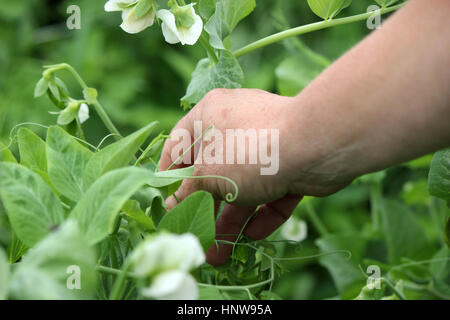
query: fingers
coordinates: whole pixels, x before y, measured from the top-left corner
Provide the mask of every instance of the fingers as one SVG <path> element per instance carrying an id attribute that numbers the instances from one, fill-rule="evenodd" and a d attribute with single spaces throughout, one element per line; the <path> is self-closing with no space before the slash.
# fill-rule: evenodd
<path id="1" fill-rule="evenodd" d="M 288 195 L 281 199 L 261 206 L 258 210 L 254 218 L 250 220 L 244 230 L 244 234 L 248 237 L 254 240 L 262 239 L 268 236 L 286 221 L 290 216 L 302 198 L 301 196 L 294 196 Z M 224 209 L 217 223 L 216 228 L 217 240 L 226 240 L 232 242 L 236 241 L 237 238 L 248 219 L 255 211 L 256 207 L 245 208 L 227 204 Z M 213 245 L 207 252 L 207 262 L 213 265 L 220 265 L 226 263 L 231 255 L 233 246 L 230 244 Z"/>
<path id="2" fill-rule="evenodd" d="M 261 206 L 258 210 L 255 216 L 248 224 L 244 232 L 246 236 L 254 240 L 259 240 L 267 237 L 286 221 L 290 216 L 301 200 L 303 196 L 293 195 L 288 195 L 281 199 Z"/>
<path id="3" fill-rule="evenodd" d="M 164 145 L 160 161 L 160 170 L 163 171 L 167 170 L 177 159 L 194 141 L 194 129 L 193 120 L 198 112 L 198 107 L 193 108 L 187 115 L 178 122 L 171 132 L 171 138 L 167 139 Z M 172 169 L 182 168 L 193 164 L 194 158 L 193 147 L 190 152 L 186 152 L 188 153 L 170 168 Z"/>
<path id="4" fill-rule="evenodd" d="M 199 190 L 198 182 L 200 182 L 196 179 L 185 179 L 182 183 L 178 190 L 175 192 L 175 196 L 171 196 L 166 199 L 166 203 L 168 207 L 169 210 L 173 209 L 178 203 L 182 201 L 191 194 L 196 191 Z"/>
<path id="5" fill-rule="evenodd" d="M 224 240 L 234 242 L 237 238 L 249 216 L 255 211 L 255 207 L 240 207 L 229 204 L 226 204 L 222 212 L 216 225 L 216 240 Z M 213 265 L 220 265 L 227 262 L 232 252 L 232 245 L 226 244 L 220 244 L 216 247 L 215 243 L 208 251 L 206 256 L 207 262 Z"/>

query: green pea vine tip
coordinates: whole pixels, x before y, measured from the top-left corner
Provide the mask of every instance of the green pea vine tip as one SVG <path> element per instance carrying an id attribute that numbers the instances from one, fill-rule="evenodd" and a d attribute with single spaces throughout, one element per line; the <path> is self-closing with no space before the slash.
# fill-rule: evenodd
<path id="1" fill-rule="evenodd" d="M 207 175 L 203 176 L 165 176 L 162 178 L 175 179 L 173 178 L 186 179 L 205 179 L 210 178 L 221 179 L 231 183 L 235 191 L 234 195 L 230 192 L 225 195 L 225 200 L 228 202 L 234 202 L 237 198 L 239 193 L 239 189 L 236 183 L 231 179 L 227 177 L 215 175 Z"/>

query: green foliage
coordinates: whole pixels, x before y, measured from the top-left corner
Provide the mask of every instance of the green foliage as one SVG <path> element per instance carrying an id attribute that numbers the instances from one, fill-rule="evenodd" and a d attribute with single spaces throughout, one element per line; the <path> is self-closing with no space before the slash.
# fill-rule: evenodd
<path id="1" fill-rule="evenodd" d="M 11 276 L 10 291 L 12 298 L 19 299 L 72 299 L 89 298 L 93 296 L 94 289 L 96 285 L 95 264 L 95 254 L 93 248 L 89 246 L 87 241 L 80 233 L 75 222 L 68 220 L 56 231 L 37 244 L 25 257 Z M 68 268 L 71 266 L 77 266 L 80 271 L 81 278 L 80 282 L 81 286 L 80 290 L 68 290 Z"/>
<path id="2" fill-rule="evenodd" d="M 163 217 L 158 226 L 157 230 L 166 230 L 175 234 L 192 233 L 198 237 L 204 250 L 207 251 L 213 243 L 215 235 L 214 202 L 211 195 L 203 191 L 199 191 L 192 194 L 179 204 L 168 214 Z"/>
<path id="3" fill-rule="evenodd" d="M 240 21 L 250 14 L 254 9 L 256 5 L 255 0 L 215 0 L 215 10 L 205 25 L 205 31 L 208 33 L 210 37 L 209 41 L 212 47 L 219 49 L 226 49 L 226 48 L 223 42 L 232 32 Z M 204 14 L 208 15 L 211 12 L 210 9 L 211 4 L 209 3 L 204 10 Z"/>
<path id="4" fill-rule="evenodd" d="M 434 155 L 431 164 L 429 175 L 428 177 L 429 191 L 431 195 L 441 198 L 445 200 L 450 200 L 450 149 L 446 149 L 438 152 Z"/>
<path id="5" fill-rule="evenodd" d="M 84 172 L 83 177 L 84 185 L 87 187 L 91 185 L 96 179 L 107 172 L 127 165 L 134 157 L 134 155 L 150 134 L 156 124 L 157 123 L 153 122 L 136 132 L 123 139 L 120 140 L 108 146 L 93 155 L 87 163 Z"/>
<path id="6" fill-rule="evenodd" d="M 51 189 L 38 175 L 26 168 L 20 165 L 2 162 L 0 165 L 0 196 L 9 218 L 12 226 L 20 240 L 24 242 L 27 246 L 32 247 L 52 230 L 59 226 L 64 219 L 64 211 L 57 197 Z"/>
<path id="7" fill-rule="evenodd" d="M 346 235 L 342 236 L 338 235 L 318 239 L 316 244 L 325 255 L 320 257 L 319 260 L 320 264 L 327 268 L 330 273 L 337 288 L 342 298 L 346 299 L 354 297 L 360 289 L 362 284 L 366 281 L 357 265 L 357 261 L 361 259 L 367 242 L 357 234 L 353 235 Z M 349 260 L 347 249 L 351 256 Z M 333 253 L 333 252 L 341 250 L 340 252 Z"/>
<path id="8" fill-rule="evenodd" d="M 180 101 L 186 110 L 201 100 L 206 93 L 216 88 L 240 88 L 244 79 L 244 74 L 236 58 L 227 50 L 221 50 L 218 58 L 219 60 L 217 64 L 211 65 L 209 59 L 201 59 L 192 75 L 192 79 L 187 89 L 186 94 Z"/>
<path id="9" fill-rule="evenodd" d="M 151 172 L 138 168 L 125 168 L 112 171 L 104 175 L 92 184 L 92 185 L 81 198 L 69 216 L 77 221 L 81 232 L 84 234 L 91 244 L 95 244 L 105 238 L 112 231 L 116 217 L 120 210 L 128 199 L 139 189 L 152 178 Z"/>
<path id="10" fill-rule="evenodd" d="M 347 7 L 351 4 L 351 0 L 307 0 L 308 3 L 312 11 L 317 15 L 325 20 L 331 19 L 341 12 L 341 10 Z"/>
<path id="11" fill-rule="evenodd" d="M 73 137 L 66 132 L 61 127 L 53 126 L 48 129 L 46 149 L 48 165 L 48 171 L 51 182 L 65 197 L 74 201 L 79 200 L 85 190 L 83 178 L 83 174 L 87 165 L 93 154 L 91 151 L 82 145 Z"/>
<path id="12" fill-rule="evenodd" d="M 20 153 L 20 163 L 23 165 L 36 172 L 43 173 L 47 173 L 47 162 L 46 157 L 45 142 L 30 130 L 25 128 L 20 128 L 18 132 L 18 145 Z"/>
<path id="13" fill-rule="evenodd" d="M 8 260 L 5 253 L 1 247 L 0 249 L 0 300 L 3 300 L 7 298 L 8 291 L 9 273 L 10 273 L 9 269 L 10 269 Z"/>
<path id="14" fill-rule="evenodd" d="M 399 202 L 391 200 L 383 200 L 380 207 L 383 229 L 385 235 L 387 248 L 389 256 L 389 261 L 394 264 L 399 263 L 403 257 L 418 258 L 423 258 L 423 253 L 426 252 L 427 241 L 423 230 L 417 222 L 408 208 Z"/>

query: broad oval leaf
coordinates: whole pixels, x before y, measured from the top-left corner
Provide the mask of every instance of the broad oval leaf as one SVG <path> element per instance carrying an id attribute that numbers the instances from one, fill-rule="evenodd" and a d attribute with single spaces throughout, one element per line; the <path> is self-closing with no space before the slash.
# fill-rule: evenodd
<path id="1" fill-rule="evenodd" d="M 90 186 L 97 178 L 109 171 L 126 166 L 131 161 L 141 145 L 142 145 L 150 134 L 152 130 L 157 123 L 153 121 L 152 123 L 130 135 L 108 146 L 96 153 L 94 155 L 87 164 L 83 176 L 84 181 L 86 186 Z"/>
<path id="2" fill-rule="evenodd" d="M 386 242 L 390 263 L 399 263 L 404 256 L 411 259 L 421 259 L 426 258 L 426 254 L 428 247 L 428 242 L 422 227 L 418 223 L 410 209 L 399 201 L 384 199 L 379 199 L 379 203 L 383 230 Z"/>
<path id="3" fill-rule="evenodd" d="M 55 188 L 64 196 L 74 201 L 78 201 L 85 190 L 83 182 L 83 174 L 86 166 L 93 154 L 90 150 L 83 146 L 73 137 L 59 127 L 55 126 L 49 128 L 47 136 L 47 148 L 46 148 L 48 167 L 48 171 L 50 179 Z"/>
<path id="4" fill-rule="evenodd" d="M 215 233 L 214 201 L 210 193 L 202 191 L 198 191 L 189 196 L 164 216 L 157 227 L 157 231 L 167 230 L 167 231 L 178 234 L 191 233 L 198 237 L 205 252 L 207 251 L 214 241 Z"/>
<path id="5" fill-rule="evenodd" d="M 241 88 L 244 78 L 244 74 L 239 63 L 232 53 L 226 50 L 220 50 L 218 63 L 212 66 L 208 58 L 200 60 L 192 75 L 192 79 L 188 87 L 185 95 L 181 100 L 182 105 L 186 109 L 197 103 L 210 91 L 216 88 Z"/>
<path id="6" fill-rule="evenodd" d="M 435 153 L 432 159 L 428 179 L 428 186 L 430 194 L 436 197 L 446 200 L 450 200 L 450 148 Z"/>
<path id="7" fill-rule="evenodd" d="M 108 234 L 118 214 L 125 203 L 132 195 L 153 177 L 153 173 L 147 170 L 133 167 L 128 167 L 111 171 L 104 175 L 92 184 L 92 185 L 81 198 L 69 216 L 77 221 L 80 229 L 84 233 L 91 244 L 95 244 L 105 238 Z"/>
<path id="8" fill-rule="evenodd" d="M 12 227 L 21 241 L 30 248 L 64 220 L 64 211 L 59 200 L 55 194 L 45 182 L 35 173 L 23 166 L 11 163 L 0 163 L 0 195 L 11 223 Z"/>
<path id="9" fill-rule="evenodd" d="M 147 185 L 154 187 L 164 187 L 183 178 L 176 175 L 177 170 L 167 171 L 173 175 L 171 176 L 167 174 L 159 176 L 151 171 L 142 168 L 132 167 L 117 169 L 107 173 L 94 182 L 90 188 L 86 191 L 70 214 L 78 223 L 81 230 L 87 237 L 92 245 L 104 239 L 108 235 L 119 212 L 129 198 L 139 190 L 142 186 Z"/>
<path id="10" fill-rule="evenodd" d="M 351 0 L 308 0 L 308 4 L 311 9 L 314 13 L 320 17 L 325 20 L 332 18 L 337 15 L 340 11 L 351 4 Z"/>

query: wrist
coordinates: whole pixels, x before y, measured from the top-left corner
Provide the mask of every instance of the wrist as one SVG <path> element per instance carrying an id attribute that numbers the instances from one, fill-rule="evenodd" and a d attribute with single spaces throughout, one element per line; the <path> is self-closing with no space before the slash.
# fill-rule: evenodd
<path id="1" fill-rule="evenodd" d="M 291 100 L 284 113 L 285 125 L 286 130 L 281 135 L 280 151 L 282 159 L 282 167 L 286 168 L 285 172 L 290 185 L 290 193 L 305 192 L 328 194 L 328 190 L 339 189 L 362 173 L 363 169 L 356 161 L 358 154 L 358 130 L 346 128 L 346 124 L 339 115 L 332 112 L 331 101 L 327 101 L 324 97 L 313 97 L 305 90 L 304 92 Z"/>

